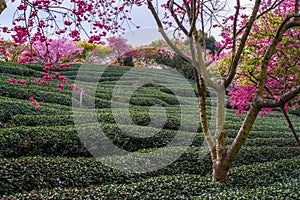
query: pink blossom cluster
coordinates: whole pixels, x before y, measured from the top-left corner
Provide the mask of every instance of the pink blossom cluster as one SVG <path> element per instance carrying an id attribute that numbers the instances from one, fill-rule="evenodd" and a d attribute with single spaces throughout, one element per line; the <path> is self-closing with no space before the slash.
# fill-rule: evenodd
<path id="1" fill-rule="evenodd" d="M 108 31 L 115 34 L 125 31 L 122 25 L 123 23 L 133 20 L 128 16 L 133 2 L 125 0 L 118 1 L 114 0 L 104 1 L 97 1 L 91 0 L 87 1 L 77 0 L 56 0 L 52 1 L 48 0 L 36 0 L 34 1 L 10 1 L 13 3 L 17 4 L 17 10 L 23 12 L 16 12 L 15 18 L 13 22 L 13 30 L 14 34 L 12 36 L 15 42 L 22 43 L 29 41 L 37 41 L 44 42 L 44 38 L 48 37 L 52 33 L 67 37 L 71 37 L 74 41 L 79 41 L 83 34 L 89 36 L 90 42 L 97 43 L 102 42 L 102 37 L 106 36 Z M 142 0 L 135 0 L 133 3 L 137 6 L 143 6 L 146 2 Z M 86 30 L 88 26 L 84 26 L 84 24 L 90 25 L 90 29 Z M 56 23 L 58 20 L 64 23 Z M 20 14 L 22 13 L 26 13 L 26 15 Z"/>
<path id="2" fill-rule="evenodd" d="M 7 52 L 5 47 L 4 46 L 0 46 L 0 54 L 4 55 L 2 56 L 7 56 L 8 54 L 8 52 Z M 5 41 L 1 39 L 0 40 L 0 45 L 5 43 Z"/>
<path id="3" fill-rule="evenodd" d="M 55 64 L 51 63 L 45 63 L 44 66 L 43 70 L 46 71 L 50 71 L 51 69 L 55 69 L 56 68 Z"/>
<path id="4" fill-rule="evenodd" d="M 249 109 L 249 102 L 251 102 L 255 96 L 255 93 L 256 87 L 253 85 L 242 86 L 238 84 L 234 85 L 232 85 L 230 89 L 229 88 L 228 93 L 230 97 L 230 104 L 232 108 L 236 108 L 238 109 L 236 113 L 237 114 L 243 114 L 244 112 L 244 111 Z"/>
<path id="5" fill-rule="evenodd" d="M 57 78 L 62 82 L 66 84 L 68 83 L 67 78 L 66 80 L 66 76 L 63 76 L 59 74 L 61 73 L 57 72 L 55 74 L 56 79 Z"/>
<path id="6" fill-rule="evenodd" d="M 33 98 L 35 97 L 31 97 L 30 96 L 29 101 L 31 101 L 32 105 L 34 105 L 37 110 L 41 108 L 41 107 L 38 102 Z"/>
<path id="7" fill-rule="evenodd" d="M 23 85 L 26 85 L 27 84 L 26 80 L 16 79 L 13 77 L 14 78 L 9 78 L 6 80 L 10 83 L 15 83 Z"/>
<path id="8" fill-rule="evenodd" d="M 109 37 L 111 38 L 107 38 L 108 44 L 113 50 L 112 55 L 113 58 L 116 59 L 122 56 L 126 53 L 130 51 L 131 51 L 132 47 L 127 43 L 127 40 L 121 37 Z"/>
<path id="9" fill-rule="evenodd" d="M 79 92 L 80 93 L 84 93 L 84 89 L 83 89 L 79 87 L 74 84 L 71 84 L 70 87 L 75 91 Z"/>
<path id="10" fill-rule="evenodd" d="M 18 63 L 29 63 L 34 61 L 34 57 L 38 55 L 34 52 L 32 52 L 25 50 L 27 51 L 23 51 L 20 58 L 19 59 Z"/>
<path id="11" fill-rule="evenodd" d="M 75 59 L 75 55 L 77 54 L 81 54 L 84 48 L 80 48 L 76 46 L 73 42 L 66 38 L 62 38 L 60 39 L 46 39 L 45 41 L 41 42 L 42 41 L 37 41 L 33 43 L 33 47 L 35 55 L 31 55 L 34 57 L 34 61 L 36 62 L 55 63 L 60 63 L 65 61 L 72 61 Z M 63 68 L 67 66 L 67 64 L 63 64 Z"/>
<path id="12" fill-rule="evenodd" d="M 64 64 L 60 64 L 60 70 L 64 69 L 62 68 L 66 68 L 70 67 L 71 64 L 69 63 L 62 63 Z"/>
<path id="13" fill-rule="evenodd" d="M 285 1 L 275 8 L 272 12 L 264 14 L 260 19 L 256 21 L 251 32 L 249 37 L 237 71 L 237 75 L 229 90 L 230 100 L 231 106 L 238 109 L 237 114 L 241 114 L 248 109 L 256 93 L 259 77 L 261 70 L 261 62 L 268 46 L 271 44 L 278 28 L 280 24 L 288 14 L 294 12 L 294 0 L 290 1 Z M 263 96 L 266 98 L 278 99 L 287 92 L 291 90 L 297 83 L 296 79 L 299 74 L 299 70 L 297 70 L 297 65 L 299 65 L 300 43 L 300 30 L 295 29 L 291 29 L 285 32 L 283 38 L 276 47 L 276 51 L 271 58 L 268 67 L 268 73 L 263 92 Z M 232 48 L 232 42 L 231 38 L 232 26 L 226 26 L 222 35 L 223 39 L 219 46 L 221 48 L 225 47 L 229 53 Z M 270 0 L 266 2 L 263 2 L 259 12 L 262 12 L 270 7 L 275 2 Z M 298 106 L 300 98 L 296 98 L 289 102 L 293 108 L 299 107 Z M 268 108 L 262 108 L 259 116 L 263 116 L 272 111 L 272 109 Z M 227 68 L 219 64 L 219 70 L 226 72 Z M 284 107 L 286 111 L 290 110 L 288 104 L 285 104 Z M 229 18 L 226 23 L 233 19 Z M 241 23 L 241 27 L 245 24 L 244 23 Z"/>

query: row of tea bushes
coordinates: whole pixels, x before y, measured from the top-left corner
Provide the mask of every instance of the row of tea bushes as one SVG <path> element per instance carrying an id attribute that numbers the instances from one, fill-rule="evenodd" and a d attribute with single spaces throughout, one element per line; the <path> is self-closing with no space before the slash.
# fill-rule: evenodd
<path id="1" fill-rule="evenodd" d="M 33 105 L 32 106 L 30 101 L 26 100 L 21 100 L 10 98 L 4 97 L 0 97 L 0 111 L 1 109 L 0 116 L 0 121 L 4 122 L 4 123 L 8 121 L 14 116 L 19 114 L 22 115 L 26 115 L 24 114 L 31 115 L 41 115 L 45 114 L 50 115 L 61 115 L 65 113 L 66 111 L 70 111 L 71 108 L 69 107 L 57 104 L 45 103 L 40 103 L 41 105 L 41 109 L 37 111 Z"/>
<path id="2" fill-rule="evenodd" d="M 93 158 L 40 157 L 0 158 L 0 194 L 11 194 L 16 192 L 29 191 L 36 189 L 61 187 L 65 188 L 75 187 L 79 188 L 94 185 L 110 184 L 136 181 L 143 178 L 162 175 L 173 175 L 182 173 L 204 175 L 209 174 L 211 170 L 211 163 L 209 155 L 202 157 L 200 155 L 204 148 L 188 148 L 187 152 L 174 162 L 174 156 L 182 152 L 187 148 L 181 147 L 169 147 L 157 152 L 154 162 L 145 157 L 141 161 L 139 156 L 144 156 L 149 153 L 149 149 L 142 154 L 142 151 L 123 156 L 110 156 L 99 158 L 100 161 Z M 255 180 L 257 184 L 264 184 L 265 181 L 274 182 L 286 175 L 291 175 L 297 172 L 300 163 L 299 156 L 291 162 L 284 164 L 289 164 L 281 169 L 287 171 L 274 172 L 272 166 L 264 164 L 253 164 L 256 163 L 289 158 L 300 154 L 297 148 L 272 148 L 268 147 L 254 148 L 249 147 L 242 150 L 234 163 L 234 166 L 251 164 L 252 168 L 245 166 L 237 169 L 244 172 L 237 175 L 234 167 L 230 173 L 230 177 L 234 179 L 234 183 L 238 178 L 237 184 L 245 185 L 252 181 L 253 177 L 248 177 L 252 170 L 257 170 L 256 175 L 261 177 Z M 155 164 L 160 162 L 169 163 L 171 164 L 158 171 L 149 172 L 144 175 L 138 174 L 132 179 L 132 174 L 127 175 L 111 169 L 104 165 L 115 166 L 116 162 L 120 166 L 126 166 L 135 169 L 157 169 Z M 280 162 L 274 162 L 276 167 L 284 165 Z M 270 178 L 267 180 L 269 173 L 273 173 L 273 180 Z M 153 149 L 154 153 L 158 149 Z"/>
<path id="3" fill-rule="evenodd" d="M 90 109 L 80 109 L 81 112 L 74 110 L 77 124 L 91 123 L 95 123 L 98 121 L 102 123 L 115 123 L 116 121 L 120 124 L 134 124 L 142 126 L 148 126 L 167 129 L 197 132 L 201 132 L 201 127 L 199 121 L 190 119 L 198 119 L 197 115 L 181 115 L 178 112 L 166 109 L 166 114 L 156 111 L 151 110 L 151 112 L 137 111 L 133 108 L 129 108 L 129 114 L 126 109 L 122 109 L 123 105 L 121 102 L 113 105 L 121 108 L 113 108 L 113 113 L 111 109 L 100 109 L 95 111 Z M 39 126 L 43 125 L 47 126 L 62 125 L 74 125 L 74 117 L 72 111 L 66 112 L 56 112 L 55 115 L 49 115 L 45 113 L 36 111 L 32 107 L 29 115 L 24 112 L 17 116 L 18 112 L 14 111 L 10 112 L 10 109 L 4 107 L 7 113 L 10 113 L 9 122 L 12 126 Z M 289 127 L 283 125 L 279 127 L 276 124 L 276 118 L 269 126 L 259 123 L 254 124 L 250 133 L 250 137 L 282 137 L 290 137 L 291 135 Z M 226 125 L 228 137 L 235 137 L 239 128 L 240 128 L 241 122 L 227 121 Z M 103 102 L 103 107 L 109 107 L 111 102 Z M 296 123 L 295 129 L 300 131 L 300 127 Z M 23 103 L 30 108 L 30 102 Z M 45 114 L 42 116 L 30 115 L 33 114 Z"/>
<path id="4" fill-rule="evenodd" d="M 110 112 L 105 113 L 105 112 L 96 113 L 76 112 L 75 121 L 76 119 L 76 124 L 94 123 L 98 122 L 105 123 L 115 123 L 117 119 L 118 124 L 127 124 L 129 125 L 133 123 L 137 125 L 144 126 L 149 126 L 159 128 L 176 130 L 187 131 L 196 131 L 200 132 L 201 128 L 197 122 L 198 121 L 190 121 L 187 115 L 183 121 L 180 116 L 175 116 L 171 115 L 167 116 L 159 114 L 155 115 L 156 119 L 153 121 L 148 113 L 138 112 L 132 113 L 131 116 L 124 112 L 119 112 L 116 117 Z M 27 115 L 21 114 L 23 115 L 14 115 L 9 122 L 12 126 L 42 126 L 40 125 L 49 126 L 53 126 L 74 125 L 74 116 L 70 115 L 45 115 L 41 116 Z"/>
<path id="5" fill-rule="evenodd" d="M 49 188 L 45 189 L 41 186 L 39 191 L 34 191 L 27 193 L 14 194 L 8 198 L 15 199 L 24 198 L 28 199 L 32 198 L 39 199 L 47 198 L 56 199 L 63 199 L 67 198 L 76 199 L 84 199 L 88 198 L 99 199 L 299 199 L 299 189 L 300 183 L 299 178 L 290 178 L 299 169 L 300 161 L 300 156 L 291 159 L 286 159 L 274 162 L 269 162 L 238 167 L 235 167 L 230 170 L 230 176 L 234 178 L 229 180 L 229 185 L 226 186 L 212 183 L 208 176 L 204 176 L 185 174 L 178 175 L 153 177 L 142 180 L 136 179 L 135 183 L 128 183 L 130 178 L 119 175 L 122 180 L 115 180 L 115 183 L 119 181 L 126 183 L 116 184 L 112 184 L 97 186 L 92 186 L 85 188 L 76 187 L 67 189 L 63 187 L 52 189 Z M 96 179 L 92 175 L 91 180 Z M 257 176 L 263 176 L 258 180 Z M 110 174 L 106 176 L 109 178 Z"/>
<path id="6" fill-rule="evenodd" d="M 23 126 L 11 128 L 0 129 L 0 146 L 2 147 L 0 151 L 0 157 L 14 157 L 39 155 L 52 156 L 69 156 L 73 157 L 84 156 L 90 156 L 90 153 L 86 150 L 79 138 L 95 142 L 92 144 L 98 148 L 111 143 L 128 151 L 134 151 L 142 149 L 157 148 L 167 146 L 178 146 L 182 145 L 203 146 L 203 135 L 200 133 L 182 132 L 173 130 L 152 128 L 153 127 L 144 127 L 132 125 L 102 124 L 87 124 L 78 128 L 71 126 L 43 126 L 25 127 Z M 254 146 L 258 147 L 263 146 L 268 146 L 277 151 L 277 147 L 285 147 L 287 151 L 289 147 L 293 148 L 296 146 L 296 142 L 292 137 L 286 138 L 280 137 L 282 138 L 255 138 L 246 140 L 246 146 Z M 228 145 L 234 140 L 231 138 L 227 140 Z M 44 119 L 42 116 L 38 119 Z"/>
<path id="7" fill-rule="evenodd" d="M 105 145 L 112 143 L 129 151 L 135 151 L 141 149 L 162 147 L 168 145 L 183 145 L 189 142 L 190 144 L 201 145 L 203 142 L 203 136 L 200 134 L 195 134 L 187 132 L 180 132 L 164 129 L 161 130 L 149 127 L 145 127 L 124 125 L 119 126 L 115 124 L 105 124 L 101 127 L 97 124 L 89 124 L 86 126 L 80 128 L 80 133 L 76 132 L 79 131 L 73 126 L 54 126 L 18 127 L 12 128 L 0 129 L 0 146 L 2 147 L 0 150 L 0 157 L 9 157 L 32 156 L 38 155 L 51 156 L 68 156 L 72 157 L 85 156 L 91 156 L 82 143 L 80 138 L 92 141 L 97 148 L 105 148 Z M 137 133 L 131 137 L 128 134 Z M 105 134 L 105 137 L 100 131 L 101 129 Z M 173 142 L 169 144 L 171 140 Z"/>
<path id="8" fill-rule="evenodd" d="M 13 64 L 12 63 L 0 62 L 1 66 L 0 71 L 0 73 L 7 74 L 23 76 L 34 77 L 38 77 L 42 75 L 42 72 L 37 71 L 32 69 L 27 68 L 25 65 Z"/>

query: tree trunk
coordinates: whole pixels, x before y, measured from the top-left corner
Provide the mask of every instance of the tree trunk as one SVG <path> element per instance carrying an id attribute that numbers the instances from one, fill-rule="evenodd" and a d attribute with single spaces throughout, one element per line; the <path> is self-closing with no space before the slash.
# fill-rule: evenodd
<path id="1" fill-rule="evenodd" d="M 213 160 L 213 165 L 212 178 L 213 182 L 226 183 L 228 178 L 228 173 L 230 166 L 229 162 L 227 162 L 223 159 L 218 159 Z"/>
<path id="2" fill-rule="evenodd" d="M 6 5 L 6 1 L 4 0 L 0 0 L 0 14 L 5 10 L 7 6 Z"/>

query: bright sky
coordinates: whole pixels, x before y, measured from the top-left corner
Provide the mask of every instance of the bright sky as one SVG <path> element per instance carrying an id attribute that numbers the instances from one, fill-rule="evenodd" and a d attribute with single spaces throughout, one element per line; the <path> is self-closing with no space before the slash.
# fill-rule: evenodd
<path id="1" fill-rule="evenodd" d="M 124 36 L 132 46 L 145 45 L 150 44 L 152 40 L 153 41 L 162 38 L 160 34 L 161 33 L 158 33 L 157 27 L 153 18 L 153 17 L 147 7 L 144 7 L 140 8 L 133 8 L 132 16 L 134 23 L 142 27 L 140 30 L 128 30 L 128 32 Z M 228 14 L 232 14 L 234 12 L 233 9 L 234 5 L 236 4 L 236 0 L 227 0 Z M 241 0 L 241 5 L 246 5 L 244 6 L 251 7 L 252 4 L 253 6 L 253 1 L 245 0 Z M 217 30 L 215 28 L 212 34 L 218 41 L 219 38 L 220 30 Z M 164 1 L 159 1 L 162 2 L 166 2 Z M 250 12 L 251 10 L 247 11 Z"/>
<path id="2" fill-rule="evenodd" d="M 161 37 L 157 30 L 155 22 L 150 12 L 146 6 L 142 7 L 133 7 L 132 13 L 131 16 L 133 20 L 132 20 L 135 24 L 136 25 L 140 26 L 141 28 L 137 30 L 132 25 L 132 29 L 128 28 L 127 29 L 128 31 L 124 36 L 132 46 L 145 45 L 149 44 L 153 41 L 161 38 Z M 16 9 L 16 3 L 12 4 L 8 2 L 7 8 L 0 16 L 0 21 L 2 26 L 7 26 L 11 27 L 11 23 L 13 16 L 13 14 Z M 235 0 L 227 0 L 228 4 L 228 8 L 233 8 L 234 3 L 235 5 Z M 241 0 L 241 4 L 243 5 L 247 4 L 249 5 L 253 4 L 252 1 L 242 0 Z M 219 31 L 215 31 L 211 33 L 218 39 Z M 229 9 L 228 14 L 230 14 L 234 11 L 230 10 Z M 159 4 L 166 1 L 164 1 L 158 0 Z"/>

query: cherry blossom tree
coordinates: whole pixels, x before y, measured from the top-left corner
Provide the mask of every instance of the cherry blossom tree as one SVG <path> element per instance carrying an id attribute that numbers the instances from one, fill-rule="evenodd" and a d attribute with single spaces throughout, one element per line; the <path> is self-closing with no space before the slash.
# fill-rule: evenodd
<path id="1" fill-rule="evenodd" d="M 107 38 L 108 44 L 108 45 L 112 50 L 111 54 L 111 58 L 117 62 L 117 64 L 121 64 L 122 62 L 122 56 L 126 53 L 131 51 L 132 47 L 128 44 L 126 39 L 121 37 L 117 37 L 113 36 L 114 37 Z"/>
<path id="2" fill-rule="evenodd" d="M 282 107 L 291 101 L 297 101 L 300 90 L 299 82 L 294 79 L 299 76 L 299 62 L 296 51 L 298 45 L 294 45 L 298 40 L 290 37 L 288 45 L 285 37 L 290 34 L 296 34 L 297 29 L 300 25 L 299 6 L 299 1 L 295 0 L 289 1 L 267 1 L 255 0 L 249 17 L 239 0 L 236 1 L 235 10 L 233 16 L 227 16 L 220 20 L 220 13 L 225 9 L 221 1 L 198 1 L 194 0 L 184 1 L 169 0 L 162 5 L 165 10 L 164 18 L 161 19 L 153 1 L 147 1 L 147 5 L 156 21 L 159 30 L 165 40 L 176 53 L 189 62 L 194 70 L 199 96 L 199 110 L 202 129 L 209 147 L 213 163 L 213 182 L 226 182 L 228 175 L 228 171 L 237 154 L 245 142 L 260 111 L 265 112 L 274 107 Z M 248 112 L 233 142 L 228 148 L 225 144 L 225 111 L 224 107 L 225 97 L 225 89 L 230 89 L 232 106 L 238 106 L 241 112 L 246 105 Z M 217 28 L 222 28 L 222 42 L 217 45 L 220 49 L 217 54 L 208 56 L 204 54 L 205 50 L 199 43 L 202 33 L 207 33 L 206 29 Z M 216 130 L 216 139 L 212 134 L 208 124 L 206 101 L 206 91 L 207 85 L 217 91 Z M 166 33 L 167 27 L 174 27 L 189 38 L 189 43 L 191 52 L 190 56 L 186 56 L 171 40 Z M 275 90 L 270 85 L 275 85 L 284 80 L 285 86 L 283 91 L 271 93 L 273 99 L 266 95 L 269 90 Z M 240 81 L 252 71 L 245 70 L 249 66 L 254 69 L 255 82 L 251 84 Z M 213 63 L 218 67 L 216 71 L 221 78 L 217 79 L 210 76 L 209 68 Z M 269 35 L 259 33 L 258 28 L 265 29 L 263 22 L 273 24 L 272 33 L 268 33 L 269 29 L 263 32 Z M 291 70 L 287 73 L 277 72 L 282 63 Z M 245 95 L 246 99 L 237 95 L 249 91 L 249 95 Z M 251 48 L 251 44 L 259 46 L 258 52 Z M 285 51 L 289 44 L 293 45 L 293 50 Z M 262 40 L 255 44 L 256 37 Z M 275 23 L 270 16 L 276 16 Z M 284 58 L 276 52 L 287 55 Z M 237 88 L 241 93 L 235 93 Z M 267 43 L 260 43 L 263 39 Z M 257 52 L 261 55 L 256 56 Z"/>
<path id="3" fill-rule="evenodd" d="M 229 90 L 230 100 L 231 105 L 238 108 L 237 114 L 240 114 L 249 109 L 250 103 L 255 97 L 255 93 L 257 89 L 259 76 L 261 71 L 261 61 L 268 45 L 269 47 L 272 41 L 270 38 L 274 38 L 276 31 L 279 27 L 284 15 L 286 17 L 287 13 L 292 13 L 294 8 L 287 3 L 283 3 L 280 7 L 276 8 L 272 13 L 268 13 L 261 17 L 254 25 L 254 29 L 252 33 L 250 33 L 249 38 L 242 55 L 242 59 L 240 60 L 239 69 Z M 270 99 L 275 99 L 279 98 L 294 87 L 297 83 L 299 86 L 299 79 L 300 48 L 299 44 L 300 29 L 292 29 L 285 32 L 281 42 L 276 46 L 276 50 L 271 57 L 268 67 L 268 77 L 267 75 L 263 93 L 264 97 Z M 286 119 L 298 145 L 300 148 L 300 141 L 287 114 L 289 111 L 289 103 L 294 109 L 299 107 L 300 95 L 287 103 L 281 105 L 280 107 Z M 260 116 L 264 116 L 268 112 L 272 112 L 272 108 L 266 108 L 261 108 Z M 229 65 L 229 63 L 223 61 L 218 67 L 224 70 L 224 65 Z"/>
<path id="4" fill-rule="evenodd" d="M 88 37 L 90 43 L 103 43 L 103 37 L 107 36 L 107 33 L 115 34 L 119 34 L 126 30 L 122 27 L 123 21 L 130 22 L 129 12 L 132 6 L 132 2 L 124 0 L 120 1 L 111 0 L 105 1 L 101 1 L 61 0 L 52 1 L 48 0 L 42 0 L 28 1 L 22 0 L 20 1 L 13 1 L 9 2 L 9 6 L 16 5 L 17 9 L 14 14 L 13 27 L 11 28 L 0 26 L 0 30 L 11 35 L 14 41 L 20 44 L 29 42 L 28 43 L 32 44 L 38 41 L 41 43 L 48 42 L 47 38 L 51 37 L 55 35 L 59 37 L 68 37 L 75 41 L 79 41 L 83 36 Z M 6 1 L 0 1 L 1 12 L 6 8 Z M 141 2 L 135 0 L 134 4 L 141 7 Z"/>
<path id="5" fill-rule="evenodd" d="M 40 63 L 65 63 L 75 61 L 75 58 L 77 54 L 81 54 L 83 50 L 83 48 L 78 47 L 70 40 L 66 38 L 61 38 L 59 39 L 48 39 L 45 42 L 37 41 L 32 44 L 32 52 L 26 51 L 23 52 L 22 56 L 19 61 L 21 63 L 32 61 Z"/>

